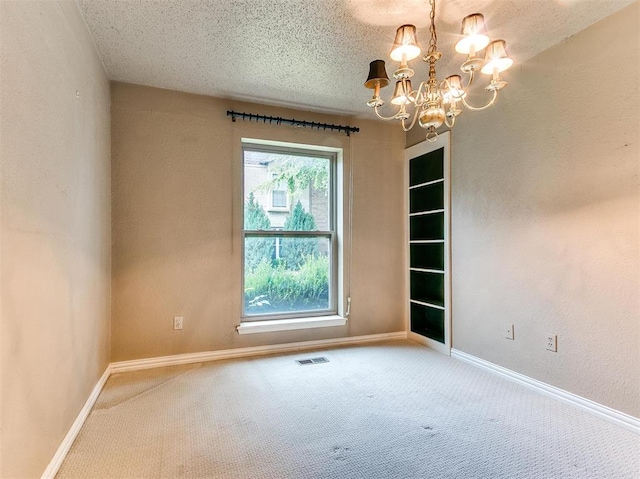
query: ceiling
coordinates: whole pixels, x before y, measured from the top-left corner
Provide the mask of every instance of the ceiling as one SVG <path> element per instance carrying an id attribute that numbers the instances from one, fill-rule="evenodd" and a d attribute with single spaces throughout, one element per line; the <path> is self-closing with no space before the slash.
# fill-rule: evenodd
<path id="1" fill-rule="evenodd" d="M 418 26 L 418 41 L 424 50 L 428 44 L 429 0 L 77 0 L 98 48 L 110 79 L 226 98 L 231 98 L 316 111 L 362 115 L 372 114 L 365 105 L 372 93 L 363 87 L 370 60 L 385 59 L 390 77 L 395 67 L 387 57 L 397 27 L 406 22 Z M 439 49 L 444 55 L 437 65 L 438 79 L 457 73 L 464 57 L 453 50 L 463 16 L 476 12 L 484 13 L 490 38 L 505 38 L 509 53 L 517 65 L 634 1 L 630 0 L 437 0 L 436 21 Z M 412 65 L 419 77 L 426 76 L 426 65 L 415 60 Z M 388 98 L 392 92 L 384 91 L 383 97 Z"/>

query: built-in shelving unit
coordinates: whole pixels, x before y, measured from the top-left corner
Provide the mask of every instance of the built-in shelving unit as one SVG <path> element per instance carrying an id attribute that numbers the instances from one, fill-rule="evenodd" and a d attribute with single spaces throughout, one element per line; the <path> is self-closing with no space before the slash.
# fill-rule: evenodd
<path id="1" fill-rule="evenodd" d="M 408 324 L 411 335 L 429 345 L 448 354 L 450 349 L 450 318 L 449 203 L 449 132 L 439 136 L 437 141 L 433 143 L 424 142 L 406 150 L 408 177 L 408 220 L 409 238 L 408 253 L 409 313 Z"/>

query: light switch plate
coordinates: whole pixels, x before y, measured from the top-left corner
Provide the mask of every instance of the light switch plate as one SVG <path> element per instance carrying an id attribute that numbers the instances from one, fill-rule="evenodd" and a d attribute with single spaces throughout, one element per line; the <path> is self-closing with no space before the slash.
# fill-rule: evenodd
<path id="1" fill-rule="evenodd" d="M 506 325 L 505 326 L 505 338 L 507 339 L 514 340 L 514 325 L 512 324 L 508 324 Z"/>

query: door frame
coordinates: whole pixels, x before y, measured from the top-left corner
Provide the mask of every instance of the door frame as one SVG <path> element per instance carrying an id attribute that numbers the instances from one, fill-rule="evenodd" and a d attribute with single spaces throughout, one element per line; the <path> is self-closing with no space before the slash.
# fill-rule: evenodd
<path id="1" fill-rule="evenodd" d="M 406 281 L 405 294 L 406 314 L 405 325 L 408 339 L 417 342 L 444 354 L 450 355 L 452 346 L 451 293 L 451 247 L 450 243 L 451 231 L 450 209 L 451 205 L 450 174 L 450 132 L 447 131 L 438 135 L 437 139 L 432 142 L 425 140 L 415 145 L 405 149 L 404 175 L 406 240 L 405 247 L 405 263 Z M 444 302 L 445 309 L 444 320 L 444 344 L 411 331 L 410 304 L 410 242 L 409 203 L 410 199 L 409 192 L 409 164 L 410 160 L 436 150 L 443 148 L 444 198 Z"/>

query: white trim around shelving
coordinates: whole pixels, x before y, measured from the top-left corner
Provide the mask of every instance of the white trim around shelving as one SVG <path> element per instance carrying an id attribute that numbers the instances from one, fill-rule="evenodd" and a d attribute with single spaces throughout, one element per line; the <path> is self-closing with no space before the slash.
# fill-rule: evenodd
<path id="1" fill-rule="evenodd" d="M 475 366 L 486 370 L 553 398 L 572 405 L 580 409 L 617 425 L 625 428 L 637 434 L 640 434 L 640 419 L 634 417 L 564 390 L 524 375 L 461 351 L 452 348 L 450 357 L 466 362 Z"/>
<path id="2" fill-rule="evenodd" d="M 427 182 L 421 184 L 410 186 L 409 185 L 409 190 L 431 185 L 439 183 L 444 182 L 444 178 L 440 178 L 442 179 L 438 179 Z"/>
<path id="3" fill-rule="evenodd" d="M 410 299 L 410 302 L 413 303 L 428 307 L 430 307 L 441 310 L 445 310 L 445 307 L 443 306 L 438 305 L 430 303 L 417 300 Z"/>
<path id="4" fill-rule="evenodd" d="M 410 271 L 422 272 L 431 273 L 438 273 L 443 274 L 446 272 L 443 270 L 432 269 L 418 268 L 412 267 L 411 266 Z"/>
<path id="5" fill-rule="evenodd" d="M 412 240 L 408 238 L 408 243 L 404 251 L 406 270 L 406 279 L 405 296 L 409 304 L 414 303 L 444 311 L 444 344 L 412 332 L 411 328 L 410 307 L 406 319 L 407 338 L 443 353 L 449 355 L 451 346 L 451 304 L 450 229 L 450 206 L 451 202 L 450 193 L 450 131 L 439 134 L 435 142 L 431 143 L 427 140 L 405 149 L 405 164 L 404 185 L 406 190 L 404 209 L 407 218 L 405 226 L 408 237 L 409 235 L 411 218 L 426 214 L 443 213 L 444 219 L 444 235 L 442 239 L 430 240 Z M 437 271 L 444 275 L 444 305 L 442 306 L 411 299 L 410 294 L 410 272 L 417 269 L 410 267 L 410 245 L 436 243 L 444 244 L 444 265 L 443 272 Z M 440 149 L 443 148 L 443 178 L 438 179 L 416 185 L 410 186 L 409 179 L 410 161 L 423 155 Z M 439 209 L 416 213 L 410 213 L 410 191 L 415 188 L 441 182 L 443 183 L 443 209 Z"/>
<path id="6" fill-rule="evenodd" d="M 446 355 L 450 355 L 450 350 L 449 346 L 438 341 L 432 339 L 413 332 L 408 330 L 407 335 L 407 339 L 422 345 Z"/>
<path id="7" fill-rule="evenodd" d="M 431 210 L 413 213 L 410 213 L 409 216 L 412 217 L 427 215 L 440 213 L 444 213 L 445 210 L 443 209 L 434 209 L 436 210 Z"/>

